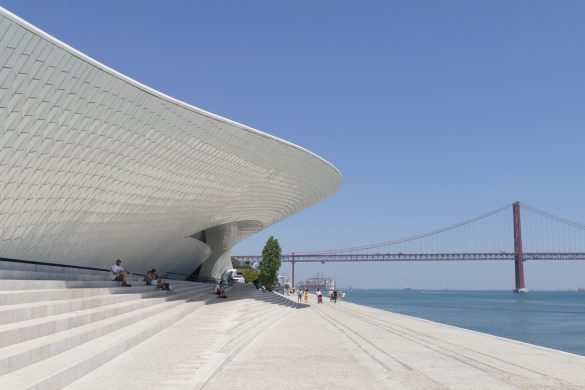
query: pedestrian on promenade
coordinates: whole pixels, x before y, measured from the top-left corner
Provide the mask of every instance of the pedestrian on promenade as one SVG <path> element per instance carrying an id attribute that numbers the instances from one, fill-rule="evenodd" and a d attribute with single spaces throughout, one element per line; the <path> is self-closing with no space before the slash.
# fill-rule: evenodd
<path id="1" fill-rule="evenodd" d="M 309 295 L 309 293 L 308 288 L 306 288 L 304 293 L 305 303 L 308 303 Z"/>
<path id="2" fill-rule="evenodd" d="M 336 289 L 334 289 L 333 292 L 333 299 L 334 303 L 337 303 L 337 299 L 338 293 Z"/>
<path id="3" fill-rule="evenodd" d="M 322 293 L 320 289 L 318 289 L 317 294 L 318 304 L 323 303 L 322 298 Z"/>
<path id="4" fill-rule="evenodd" d="M 297 295 L 298 297 L 298 303 L 301 303 L 302 301 L 302 291 L 299 287 Z"/>

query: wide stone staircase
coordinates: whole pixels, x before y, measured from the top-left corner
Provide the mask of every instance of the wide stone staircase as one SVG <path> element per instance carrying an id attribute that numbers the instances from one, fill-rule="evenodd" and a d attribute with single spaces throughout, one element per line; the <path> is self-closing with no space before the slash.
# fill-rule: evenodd
<path id="1" fill-rule="evenodd" d="M 67 390 L 95 390 L 119 388 L 141 388 L 163 390 L 201 389 L 212 377 L 216 375 L 241 351 L 271 326 L 275 326 L 288 315 L 295 312 L 296 304 L 280 295 L 256 290 L 251 285 L 238 285 L 227 291 L 228 299 L 220 299 L 213 296 L 205 306 L 119 357 L 107 363 L 65 388 Z M 116 372 L 123 373 L 122 375 L 111 375 Z"/>
<path id="2" fill-rule="evenodd" d="M 213 296 L 210 292 L 212 287 L 208 284 L 172 280 L 173 291 L 162 291 L 153 286 L 146 286 L 139 276 L 130 277 L 132 287 L 121 287 L 119 282 L 112 282 L 110 272 L 14 262 L 0 261 L 0 389 L 60 389 L 80 378 L 112 359 L 120 355 L 200 308 Z"/>

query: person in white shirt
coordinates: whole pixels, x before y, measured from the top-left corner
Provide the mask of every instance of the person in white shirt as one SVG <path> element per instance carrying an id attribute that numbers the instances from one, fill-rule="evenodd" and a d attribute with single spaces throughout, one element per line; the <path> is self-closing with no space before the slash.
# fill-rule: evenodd
<path id="1" fill-rule="evenodd" d="M 122 286 L 127 287 L 132 287 L 130 286 L 132 285 L 127 282 L 127 275 L 131 273 L 127 272 L 121 265 L 122 261 L 118 258 L 115 263 L 111 268 L 112 275 L 113 277 L 113 281 L 120 281 L 122 282 Z"/>

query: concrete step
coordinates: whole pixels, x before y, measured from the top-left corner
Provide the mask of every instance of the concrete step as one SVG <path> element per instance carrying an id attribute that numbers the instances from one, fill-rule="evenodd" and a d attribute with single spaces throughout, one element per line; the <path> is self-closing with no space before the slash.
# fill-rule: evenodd
<path id="1" fill-rule="evenodd" d="M 289 299 L 279 294 L 268 292 L 260 292 L 255 293 L 255 299 L 273 303 L 273 304 L 277 304 L 289 307 L 297 307 L 297 304 Z"/>
<path id="2" fill-rule="evenodd" d="M 111 274 L 106 272 L 98 273 L 75 273 L 67 272 L 45 271 L 6 270 L 0 270 L 0 279 L 38 280 L 67 280 L 90 281 L 111 281 L 112 279 Z"/>
<path id="3" fill-rule="evenodd" d="M 94 275 L 94 280 L 112 280 L 111 270 L 96 270 L 48 265 L 14 262 L 0 261 L 0 279 L 46 279 L 46 275 L 69 275 L 69 277 L 63 277 L 62 280 L 83 280 L 72 275 Z M 130 274 L 129 278 L 133 280 L 143 280 L 143 276 Z M 24 275 L 17 277 L 9 277 L 12 275 Z M 52 277 L 49 279 L 59 279 L 59 277 Z M 34 273 L 41 273 L 36 277 Z M 31 271 L 33 274 L 26 274 Z M 144 272 L 137 273 L 146 273 L 146 269 Z M 31 277 L 26 276 L 31 275 Z"/>
<path id="4" fill-rule="evenodd" d="M 246 306 L 243 311 L 242 315 L 238 316 L 239 325 L 235 328 L 236 332 L 233 334 L 243 334 L 257 325 L 263 323 L 267 318 L 276 317 L 295 309 L 295 307 L 291 306 L 276 304 L 270 301 L 259 300 L 254 300 L 249 307 L 254 309 L 250 309 Z"/>
<path id="5" fill-rule="evenodd" d="M 27 263 L 15 262 L 4 261 L 0 261 L 0 270 L 17 270 L 22 271 L 45 272 L 73 273 L 88 274 L 98 274 L 109 273 L 109 270 L 95 270 L 80 268 L 66 267 L 51 265 Z"/>
<path id="6" fill-rule="evenodd" d="M 185 286 L 182 288 L 178 288 L 170 293 L 159 290 L 159 295 L 146 299 L 139 299 L 123 302 L 82 310 L 44 317 L 8 324 L 0 325 L 0 347 L 4 347 L 73 328 L 102 320 L 135 310 L 154 305 L 167 301 L 181 299 L 186 295 L 201 294 L 204 298 L 207 289 L 206 286 Z"/>
<path id="7" fill-rule="evenodd" d="M 97 288 L 104 287 L 108 288 L 121 286 L 121 282 L 116 282 L 109 279 L 105 280 L 35 280 L 19 279 L 15 280 L 11 279 L 0 279 L 0 291 L 6 290 L 10 291 L 17 290 L 30 290 L 51 289 L 74 288 Z M 177 280 L 171 280 L 163 279 L 163 281 L 171 283 L 173 285 L 181 285 L 186 284 L 207 286 L 211 291 L 213 287 L 203 283 L 199 283 Z M 137 286 L 146 285 L 140 276 L 140 279 L 135 282 L 133 280 L 132 284 Z"/>
<path id="8" fill-rule="evenodd" d="M 0 291 L 0 306 L 51 301 L 56 301 L 95 296 L 121 294 L 147 292 L 157 288 L 154 286 L 148 286 L 144 285 L 133 286 L 132 288 L 118 286 L 106 288 L 88 288 L 66 289 L 25 290 L 7 291 Z"/>
<path id="9" fill-rule="evenodd" d="M 31 290 L 56 289 L 71 288 L 69 289 L 80 288 L 107 288 L 120 286 L 120 283 L 109 280 L 95 280 L 85 281 L 81 280 L 77 281 L 71 280 L 34 280 L 20 279 L 16 280 L 10 279 L 0 279 L 0 291 Z"/>
<path id="10" fill-rule="evenodd" d="M 267 322 L 273 322 L 288 314 L 294 309 L 290 307 L 270 305 L 269 309 L 263 310 L 248 318 L 241 318 L 241 323 L 232 334 L 232 338 L 229 346 L 222 351 L 223 352 L 233 351 L 246 345 L 250 342 L 260 333 L 265 329 L 265 325 Z"/>
<path id="11" fill-rule="evenodd" d="M 25 280 L 62 280 L 85 281 L 112 281 L 113 277 L 110 271 L 101 271 L 58 267 L 38 266 L 34 269 L 0 269 L 0 280 L 4 279 Z M 133 281 L 143 281 L 144 276 L 133 274 L 129 274 L 126 280 Z"/>
<path id="12" fill-rule="evenodd" d="M 95 288 L 104 287 L 108 288 L 121 286 L 121 282 L 112 281 L 110 277 L 104 280 L 54 280 L 32 279 L 0 279 L 0 291 L 27 290 L 77 288 Z M 208 286 L 207 284 L 190 282 L 188 281 L 163 279 L 164 282 L 168 282 L 174 285 L 185 285 L 183 284 Z M 134 286 L 145 286 L 144 278 L 138 275 L 131 275 L 129 279 Z M 35 274 L 31 276 L 37 277 Z M 213 288 L 209 287 L 210 291 Z"/>
<path id="13" fill-rule="evenodd" d="M 139 299 L 160 296 L 161 291 L 150 285 L 147 290 L 144 286 L 137 286 L 126 288 L 127 293 L 122 294 L 102 295 L 54 301 L 27 303 L 4 306 L 0 306 L 0 324 L 4 324 L 30 320 L 31 319 L 81 310 Z M 175 289 L 188 288 L 188 285 L 177 285 Z"/>
<path id="14" fill-rule="evenodd" d="M 24 342 L 16 344 L 0 349 L 0 375 L 4 375 L 52 357 L 95 339 L 100 338 L 127 327 L 140 326 L 140 322 L 154 316 L 158 316 L 181 305 L 182 301 L 200 299 L 205 293 L 199 289 L 192 291 L 183 291 L 180 299 L 172 300 L 149 306 L 87 324 L 79 326 Z"/>
<path id="15" fill-rule="evenodd" d="M 208 377 L 224 365 L 229 359 L 249 342 L 248 337 L 254 337 L 255 332 L 262 332 L 272 322 L 271 318 L 294 312 L 291 308 L 255 299 L 252 291 L 245 291 L 245 286 L 237 286 L 227 294 L 229 298 L 224 300 L 213 296 L 200 312 L 188 316 L 136 348 L 89 373 L 65 388 L 69 390 L 116 388 L 197 389 L 202 387 Z M 118 380 L 107 373 L 116 371 L 129 373 Z M 158 352 L 148 356 L 153 349 Z"/>
<path id="16" fill-rule="evenodd" d="M 261 306 L 257 304 L 257 305 L 249 314 L 245 314 L 239 317 L 239 324 L 234 330 L 234 335 L 243 334 L 249 330 L 262 323 L 268 318 L 275 317 L 280 314 L 294 309 L 282 306 L 277 306 L 269 304 Z"/>
<path id="17" fill-rule="evenodd" d="M 116 388 L 116 379 L 103 377 L 112 371 L 129 372 L 126 376 L 120 378 L 117 383 L 118 388 L 145 388 L 184 389 L 201 388 L 202 383 L 236 353 L 248 344 L 250 340 L 265 329 L 271 318 L 280 318 L 287 313 L 294 312 L 291 308 L 254 299 L 252 293 L 247 296 L 237 289 L 228 293 L 229 299 L 223 300 L 212 296 L 211 303 L 201 309 L 201 315 L 191 315 L 167 329 L 159 335 L 146 341 L 135 349 L 88 374 L 64 389 L 74 390 L 91 389 Z M 159 351 L 151 356 L 147 355 L 153 350 Z"/>
<path id="18" fill-rule="evenodd" d="M 272 294 L 277 295 L 281 299 L 277 301 L 280 302 L 285 305 L 295 308 L 300 308 L 309 307 L 310 305 L 304 303 L 304 297 L 302 300 L 303 303 L 298 303 L 297 298 L 296 296 L 285 296 L 279 293 L 274 293 Z M 310 299 L 315 299 L 316 301 L 316 296 L 313 295 Z"/>
<path id="19" fill-rule="evenodd" d="M 197 371 L 198 380 L 189 384 L 197 388 L 197 384 L 206 383 L 212 377 L 236 355 L 254 340 L 266 329 L 267 325 L 291 313 L 294 309 L 290 307 L 282 305 L 276 305 L 269 301 L 262 301 L 254 300 L 250 306 L 245 307 L 242 311 L 244 314 L 238 316 L 238 322 L 233 329 L 228 332 L 221 345 L 219 345 L 210 359 L 204 359 L 207 361 Z M 185 386 L 181 388 L 191 388 L 191 386 Z"/>
<path id="20" fill-rule="evenodd" d="M 233 332 L 234 339 L 245 339 L 246 335 L 258 329 L 269 318 L 277 318 L 295 309 L 283 306 L 277 307 L 271 305 L 269 307 L 261 309 L 260 308 L 256 309 L 249 315 L 240 317 L 240 325 L 237 326 L 234 333 Z"/>
<path id="21" fill-rule="evenodd" d="M 0 377 L 0 388 L 23 389 L 60 389 L 129 349 L 162 330 L 201 307 L 205 301 L 196 301 L 180 304 L 163 312 L 152 313 L 132 326 L 125 326 L 104 336 L 95 338 L 74 348 L 45 360 Z"/>

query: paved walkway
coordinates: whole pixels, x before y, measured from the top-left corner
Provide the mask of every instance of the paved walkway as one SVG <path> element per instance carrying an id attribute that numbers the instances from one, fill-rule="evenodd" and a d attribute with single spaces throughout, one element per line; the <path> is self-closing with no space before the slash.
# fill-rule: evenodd
<path id="1" fill-rule="evenodd" d="M 210 380 L 205 389 L 214 390 L 224 389 L 228 386 L 235 388 L 273 389 L 278 387 L 330 389 L 426 389 L 585 389 L 585 358 L 474 332 L 343 302 L 335 304 L 327 302 L 320 305 L 312 304 L 311 308 L 296 311 L 264 332 L 256 341 L 238 355 Z"/>
<path id="2" fill-rule="evenodd" d="M 231 297 L 205 306 L 148 340 L 71 385 L 66 389 L 116 389 L 120 388 L 224 390 L 228 388 L 255 389 L 296 388 L 303 389 L 550 389 L 585 389 L 585 358 L 487 335 L 343 302 L 322 304 L 295 310 L 270 300 L 274 295 L 242 287 L 228 293 Z"/>

